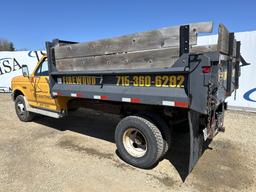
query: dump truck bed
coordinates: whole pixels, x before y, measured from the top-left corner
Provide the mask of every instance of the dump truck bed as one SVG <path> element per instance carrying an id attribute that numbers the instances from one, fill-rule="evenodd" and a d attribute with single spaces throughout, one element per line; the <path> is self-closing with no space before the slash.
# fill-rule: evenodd
<path id="1" fill-rule="evenodd" d="M 90 99 L 106 100 L 116 102 L 126 102 L 153 105 L 160 105 L 185 108 L 189 108 L 204 114 L 208 112 L 210 95 L 216 96 L 216 105 L 224 101 L 226 97 L 230 95 L 238 85 L 238 76 L 240 57 L 240 43 L 235 40 L 233 33 L 229 33 L 225 26 L 220 25 L 218 43 L 215 45 L 197 46 L 197 35 L 201 32 L 211 32 L 213 27 L 212 22 L 204 22 L 160 29 L 147 32 L 133 34 L 115 38 L 84 43 L 79 43 L 56 40 L 47 43 L 47 50 L 50 73 L 50 85 L 52 97 L 61 96 L 76 97 Z M 212 92 L 217 86 L 217 92 Z"/>
<path id="2" fill-rule="evenodd" d="M 145 32 L 138 33 L 114 38 L 82 43 L 67 43 L 65 46 L 65 42 L 60 43 L 56 42 L 59 46 L 55 47 L 55 51 L 56 69 L 59 71 L 73 71 L 104 70 L 131 69 L 154 68 L 159 68 L 170 67 L 177 61 L 181 54 L 182 49 L 187 49 L 197 44 L 197 35 L 201 32 L 211 32 L 213 24 L 210 22 L 205 22 L 201 23 L 197 23 L 188 25 L 171 27 Z"/>

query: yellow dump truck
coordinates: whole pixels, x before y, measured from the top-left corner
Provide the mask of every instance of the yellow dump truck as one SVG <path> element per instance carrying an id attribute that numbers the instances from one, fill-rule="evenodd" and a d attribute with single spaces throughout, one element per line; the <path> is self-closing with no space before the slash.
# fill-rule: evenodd
<path id="1" fill-rule="evenodd" d="M 213 25 L 210 21 L 166 28 L 108 39 L 83 43 L 56 40 L 46 43 L 47 55 L 40 60 L 33 73 L 29 73 L 27 65 L 22 66 L 23 76 L 15 77 L 12 81 L 13 98 L 17 115 L 21 121 L 31 121 L 36 114 L 59 118 L 69 114 L 69 111 L 81 107 L 89 108 L 119 115 L 123 118 L 116 127 L 115 140 L 120 155 L 126 162 L 141 168 L 150 168 L 163 158 L 171 146 L 171 131 L 174 125 L 181 127 L 185 125 L 189 134 L 189 146 L 188 171 L 190 172 L 203 151 L 203 147 L 206 140 L 211 140 L 219 131 L 223 131 L 223 125 L 225 100 L 235 90 L 239 88 L 240 64 L 247 65 L 240 53 L 240 42 L 236 41 L 233 33 L 229 33 L 224 25 L 219 25 L 219 37 L 216 45 L 197 46 L 197 34 L 203 32 L 211 32 Z"/>

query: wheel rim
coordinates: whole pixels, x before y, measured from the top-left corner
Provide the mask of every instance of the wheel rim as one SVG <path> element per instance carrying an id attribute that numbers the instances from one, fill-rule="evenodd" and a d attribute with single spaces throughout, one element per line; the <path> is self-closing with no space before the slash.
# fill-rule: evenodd
<path id="1" fill-rule="evenodd" d="M 25 106 L 23 102 L 18 102 L 17 105 L 17 111 L 20 116 L 24 116 L 25 114 Z"/>
<path id="2" fill-rule="evenodd" d="M 123 143 L 125 148 L 128 153 L 134 157 L 138 158 L 143 156 L 146 154 L 147 150 L 147 141 L 145 137 L 138 129 L 134 128 L 129 128 L 124 132 L 123 137 Z"/>

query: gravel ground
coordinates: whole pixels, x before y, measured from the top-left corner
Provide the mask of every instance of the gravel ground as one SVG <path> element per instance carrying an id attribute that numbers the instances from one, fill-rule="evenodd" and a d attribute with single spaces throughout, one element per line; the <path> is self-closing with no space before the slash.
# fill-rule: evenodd
<path id="1" fill-rule="evenodd" d="M 114 142 L 114 128 L 118 121 L 118 117 L 96 113 L 79 113 L 67 119 L 53 119 L 45 117 L 41 117 L 30 123 L 23 123 L 19 121 L 14 112 L 14 106 L 9 94 L 0 94 L 0 191 L 7 192 L 16 191 L 23 192 L 70 191 L 74 192 L 83 191 L 158 191 L 236 191 L 256 191 L 255 181 L 256 177 L 256 139 L 256 114 L 241 112 L 227 111 L 225 119 L 226 132 L 218 134 L 203 155 L 193 170 L 186 179 L 182 178 L 170 159 L 164 159 L 154 168 L 150 170 L 137 169 L 123 162 L 116 154 L 116 148 Z M 180 163 L 184 159 L 180 158 Z"/>

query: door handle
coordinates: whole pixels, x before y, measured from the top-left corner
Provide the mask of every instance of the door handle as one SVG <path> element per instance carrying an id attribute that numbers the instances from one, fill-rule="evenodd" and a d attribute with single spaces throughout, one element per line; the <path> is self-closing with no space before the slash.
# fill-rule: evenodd
<path id="1" fill-rule="evenodd" d="M 26 86 L 22 86 L 23 89 L 27 89 L 27 87 Z"/>

